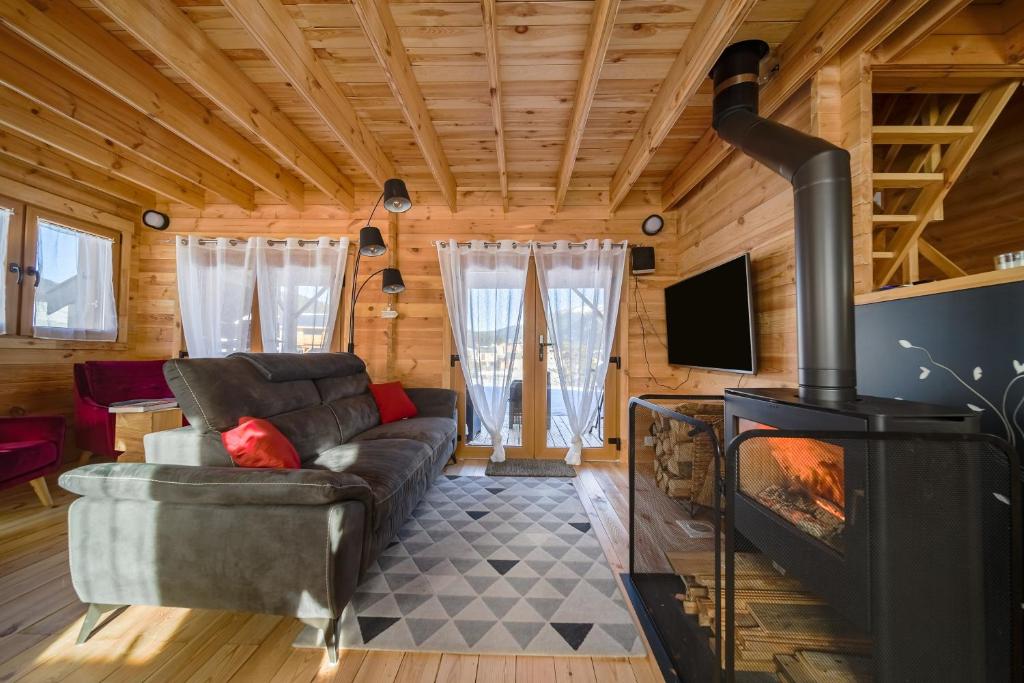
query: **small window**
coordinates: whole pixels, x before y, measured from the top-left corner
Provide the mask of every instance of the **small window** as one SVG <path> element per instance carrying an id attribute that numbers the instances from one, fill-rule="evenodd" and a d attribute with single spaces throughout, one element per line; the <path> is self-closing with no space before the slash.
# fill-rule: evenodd
<path id="1" fill-rule="evenodd" d="M 126 291 L 121 265 L 122 254 L 129 244 L 120 231 L 49 212 L 0 197 L 0 262 L 3 268 L 0 280 L 0 334 L 7 338 L 28 337 L 51 340 L 99 342 L 117 342 L 119 333 L 119 304 Z"/>
<path id="2" fill-rule="evenodd" d="M 114 239 L 79 230 L 38 217 L 37 221 L 35 289 L 32 321 L 33 335 L 38 338 L 113 341 L 117 339 L 117 313 L 114 294 Z"/>

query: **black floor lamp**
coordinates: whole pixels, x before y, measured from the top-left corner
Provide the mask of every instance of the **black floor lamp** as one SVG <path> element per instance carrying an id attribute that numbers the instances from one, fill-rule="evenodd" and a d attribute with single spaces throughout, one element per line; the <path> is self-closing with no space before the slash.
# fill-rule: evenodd
<path id="1" fill-rule="evenodd" d="M 368 282 L 378 274 L 382 274 L 382 292 L 389 294 L 396 294 L 404 291 L 405 287 L 400 271 L 396 268 L 383 268 L 374 272 L 360 285 L 356 288 L 361 257 L 377 257 L 385 254 L 387 249 L 379 229 L 371 225 L 372 219 L 375 211 L 382 201 L 386 210 L 392 213 L 403 213 L 413 207 L 404 182 L 398 178 L 385 181 L 383 190 L 372 210 L 365 227 L 360 230 L 359 243 L 353 271 L 349 317 L 347 351 L 354 354 L 355 308 L 359 295 Z"/>

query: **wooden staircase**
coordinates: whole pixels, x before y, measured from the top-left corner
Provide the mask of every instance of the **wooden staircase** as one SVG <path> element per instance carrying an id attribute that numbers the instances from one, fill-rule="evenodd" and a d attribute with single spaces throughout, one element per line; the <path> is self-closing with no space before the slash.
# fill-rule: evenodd
<path id="1" fill-rule="evenodd" d="M 872 184 L 875 201 L 873 248 L 874 288 L 889 285 L 899 273 L 903 284 L 919 281 L 920 257 L 926 259 L 948 278 L 967 274 L 922 236 L 929 224 L 943 218 L 943 202 L 1020 83 L 1015 80 L 1000 83 L 976 95 L 962 94 L 891 95 L 876 115 L 879 124 L 871 127 L 875 157 Z"/>

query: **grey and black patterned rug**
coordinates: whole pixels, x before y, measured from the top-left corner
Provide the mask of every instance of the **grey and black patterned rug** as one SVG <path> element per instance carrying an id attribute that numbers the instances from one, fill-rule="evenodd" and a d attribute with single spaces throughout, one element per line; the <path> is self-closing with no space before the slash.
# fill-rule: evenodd
<path id="1" fill-rule="evenodd" d="M 341 645 L 352 648 L 431 651 L 456 653 L 615 656 L 643 655 L 645 651 L 614 577 L 572 482 L 553 478 L 444 476 L 440 477 L 393 542 L 372 567 L 343 616 Z"/>

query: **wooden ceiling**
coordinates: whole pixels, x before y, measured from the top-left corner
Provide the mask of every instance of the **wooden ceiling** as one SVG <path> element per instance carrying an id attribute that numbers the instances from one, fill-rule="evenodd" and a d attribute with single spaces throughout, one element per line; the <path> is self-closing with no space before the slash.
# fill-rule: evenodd
<path id="1" fill-rule="evenodd" d="M 557 206 L 570 187 L 606 190 L 613 210 L 633 187 L 663 187 L 709 131 L 711 96 L 705 70 L 725 43 L 759 37 L 776 49 L 783 44 L 817 50 L 796 28 L 801 21 L 821 25 L 844 10 L 839 0 L 683 0 L 382 1 L 187 0 L 0 0 L 0 79 L 0 150 L 31 164 L 58 153 L 110 175 L 111 186 L 126 195 L 125 183 L 157 199 L 202 206 L 210 193 L 250 209 L 260 188 L 281 201 L 300 207 L 304 188 L 316 188 L 351 210 L 355 187 L 379 186 L 383 179 L 397 174 L 418 190 L 438 191 L 454 209 L 457 189 L 502 192 L 550 191 Z M 865 0 L 856 21 L 864 22 L 887 3 Z M 924 0 L 904 3 L 916 9 Z"/>
<path id="2" fill-rule="evenodd" d="M 568 174 L 573 187 L 606 188 L 699 15 L 704 0 L 543 1 L 377 2 L 371 0 L 295 3 L 272 0 L 159 0 L 76 0 L 79 18 L 61 2 L 34 3 L 61 20 L 94 22 L 145 60 L 287 172 L 345 203 L 346 187 L 375 185 L 393 173 L 405 178 L 411 187 L 433 190 L 501 190 L 500 157 L 505 157 L 508 190 L 555 190 L 566 146 L 587 45 L 606 31 L 606 54 L 587 74 L 594 79 L 591 107 L 578 127 L 578 152 Z M 282 55 L 297 34 L 303 37 L 311 60 L 325 69 L 342 102 L 349 103 L 370 150 L 355 151 L 344 143 L 311 96 L 292 84 L 312 81 L 307 70 L 289 72 L 288 65 L 306 57 L 301 48 Z M 698 90 L 637 178 L 641 185 L 656 186 L 710 125 L 710 90 L 701 78 Z M 735 4 L 743 18 L 735 37 L 759 37 L 777 46 L 805 15 L 813 0 L 748 0 Z M 312 144 L 304 162 L 317 170 L 326 164 L 314 152 L 321 151 L 339 173 L 304 172 L 292 145 L 272 143 L 273 129 L 285 140 L 296 139 L 289 122 Z M 241 122 L 240 116 L 268 102 L 284 121 Z M 400 57 L 403 47 L 412 71 L 402 83 L 403 64 L 383 66 L 378 54 Z M 193 187 L 180 188 L 169 198 L 162 183 L 150 183 L 162 198 L 184 201 Z M 423 109 L 397 95 L 409 84 L 422 93 Z M 496 70 L 495 90 L 500 94 L 500 119 L 495 119 L 489 56 Z M 28 19 L 8 16 L 5 22 L 24 35 Z M 289 190 L 267 188 L 259 177 L 246 180 L 281 197 Z M 212 189 L 223 196 L 224 188 L 244 179 L 235 177 Z M 500 121 L 505 149 L 499 153 L 496 124 Z M 436 132 L 436 148 L 430 150 L 430 127 Z M 232 78 L 231 66 L 237 67 L 244 79 Z M 397 28 L 397 37 L 387 32 L 391 21 Z M 7 53 L 31 49 L 21 44 Z M 30 35 L 37 45 L 48 38 Z M 418 140 L 409 121 L 417 121 Z"/>

